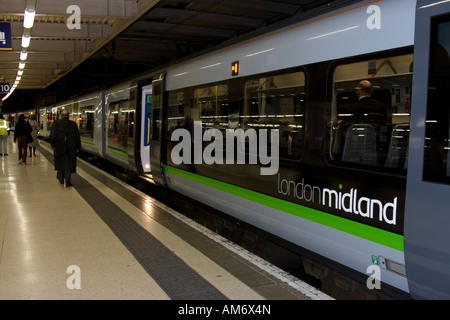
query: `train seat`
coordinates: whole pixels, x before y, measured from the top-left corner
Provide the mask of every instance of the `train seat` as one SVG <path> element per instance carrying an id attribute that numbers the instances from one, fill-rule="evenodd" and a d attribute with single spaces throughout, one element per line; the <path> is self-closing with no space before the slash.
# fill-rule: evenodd
<path id="1" fill-rule="evenodd" d="M 407 160 L 409 140 L 410 126 L 409 124 L 400 124 L 393 127 L 390 145 L 388 154 L 386 162 L 386 167 L 391 168 L 406 169 L 407 165 Z"/>
<path id="2" fill-rule="evenodd" d="M 377 165 L 377 157 L 376 134 L 375 130 L 373 126 L 369 124 L 353 124 L 348 128 L 345 140 L 344 148 L 342 157 L 342 161 L 353 163 L 372 165 Z"/>

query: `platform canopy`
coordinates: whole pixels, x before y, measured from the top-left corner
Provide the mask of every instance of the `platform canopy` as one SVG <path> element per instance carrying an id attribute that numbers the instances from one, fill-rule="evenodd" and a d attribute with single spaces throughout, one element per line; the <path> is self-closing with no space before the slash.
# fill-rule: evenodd
<path id="1" fill-rule="evenodd" d="M 11 49 L 0 50 L 0 83 L 14 83 L 20 77 L 16 90 L 31 89 L 48 89 L 58 83 L 56 90 L 65 90 L 70 95 L 85 90 L 105 87 L 123 78 L 148 70 L 240 37 L 273 26 L 334 9 L 354 1 L 318 0 L 128 0 L 0 0 L 0 22 L 11 24 Z M 33 24 L 30 28 L 24 27 L 25 11 L 34 12 Z M 24 37 L 31 41 L 26 48 L 22 42 Z M 19 61 L 24 62 L 23 73 L 19 72 Z"/>

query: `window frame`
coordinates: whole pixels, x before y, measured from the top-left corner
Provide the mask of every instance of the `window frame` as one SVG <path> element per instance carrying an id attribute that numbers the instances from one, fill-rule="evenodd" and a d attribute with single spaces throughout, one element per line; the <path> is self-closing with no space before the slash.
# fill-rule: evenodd
<path id="1" fill-rule="evenodd" d="M 428 77 L 427 82 L 428 86 L 426 108 L 425 138 L 424 145 L 423 180 L 427 182 L 450 184 L 450 110 L 447 108 L 434 108 L 431 104 L 438 103 L 433 99 L 438 99 L 444 97 L 448 101 L 448 90 L 449 85 L 438 87 L 439 84 L 443 83 L 443 79 L 439 78 L 445 73 L 445 83 L 450 83 L 450 76 L 444 72 L 444 68 L 450 68 L 450 49 L 446 50 L 448 62 L 447 66 L 437 66 L 439 59 L 438 55 L 442 55 L 443 51 L 435 51 L 434 44 L 438 49 L 444 48 L 439 41 L 439 27 L 444 24 L 448 24 L 448 34 L 450 34 L 450 14 L 446 14 L 432 18 L 431 27 L 429 49 Z M 440 125 L 443 121 L 447 121 L 444 125 Z M 446 137 L 442 130 L 446 130 Z M 440 166 L 440 170 L 436 167 Z"/>
<path id="2" fill-rule="evenodd" d="M 294 159 L 286 157 L 283 157 L 281 150 L 280 150 L 280 161 L 296 162 L 300 162 L 304 156 L 305 150 L 305 144 L 307 115 L 308 93 L 308 75 L 307 71 L 305 67 L 296 67 L 272 72 L 257 74 L 245 77 L 241 79 L 241 98 L 240 117 L 239 126 L 242 128 L 246 128 L 245 117 L 253 115 L 249 113 L 248 115 L 244 114 L 245 110 L 246 100 L 246 88 L 247 88 L 246 84 L 250 81 L 265 78 L 273 77 L 277 77 L 285 75 L 289 75 L 298 73 L 302 73 L 304 78 L 304 93 L 300 94 L 304 97 L 304 104 L 302 107 L 303 115 L 300 117 L 303 119 L 301 124 L 302 128 L 302 131 L 300 139 L 301 141 L 301 145 L 299 149 L 298 156 Z M 280 139 L 283 139 L 283 135 L 280 130 Z M 287 87 L 287 89 L 299 88 L 297 87 Z M 283 143 L 284 142 L 280 141 L 280 148 L 282 147 Z M 258 117 L 262 117 L 259 114 Z M 252 111 L 249 109 L 250 113 Z M 295 105 L 294 108 L 295 111 Z"/>
<path id="3" fill-rule="evenodd" d="M 398 49 L 390 50 L 337 60 L 332 62 L 329 67 L 329 75 L 328 77 L 330 86 L 328 92 L 331 96 L 328 100 L 332 103 L 326 113 L 326 121 L 324 150 L 324 154 L 326 161 L 330 166 L 356 170 L 360 170 L 382 174 L 397 175 L 405 178 L 407 174 L 407 163 L 408 155 L 405 156 L 405 165 L 401 168 L 394 168 L 386 166 L 388 160 L 387 158 L 383 165 L 378 164 L 374 165 L 353 163 L 334 159 L 331 153 L 333 148 L 332 144 L 333 142 L 332 134 L 336 125 L 333 121 L 336 117 L 333 116 L 337 110 L 336 78 L 336 71 L 338 67 L 348 65 L 359 63 L 367 63 L 374 60 L 385 60 L 396 57 L 411 55 L 414 62 L 414 51 L 412 46 Z M 410 108 L 411 104 L 413 77 L 412 66 L 414 65 L 411 63 L 409 73 L 398 76 L 411 77 L 408 81 L 409 85 L 408 99 Z M 354 81 L 355 83 L 366 79 L 358 78 L 356 79 L 351 79 L 347 82 Z M 367 74 L 366 80 L 379 79 L 384 77 L 374 78 Z M 390 135 L 387 142 L 387 149 L 391 148 Z M 409 109 L 409 124 L 411 120 L 411 109 Z M 396 75 L 387 75 L 386 79 L 394 77 Z M 401 112 L 391 112 L 397 114 Z M 406 144 L 409 145 L 409 140 Z"/>

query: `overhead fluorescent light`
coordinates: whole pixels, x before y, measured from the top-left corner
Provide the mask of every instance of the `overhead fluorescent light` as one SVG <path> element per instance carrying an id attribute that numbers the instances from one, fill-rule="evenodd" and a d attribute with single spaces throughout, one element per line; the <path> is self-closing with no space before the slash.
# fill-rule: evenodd
<path id="1" fill-rule="evenodd" d="M 27 58 L 28 53 L 26 49 L 22 49 L 20 55 L 20 60 L 25 61 Z"/>
<path id="2" fill-rule="evenodd" d="M 20 61 L 19 64 L 19 69 L 24 69 L 25 67 L 25 62 L 24 61 Z"/>
<path id="3" fill-rule="evenodd" d="M 12 87 L 7 95 L 5 95 L 2 99 L 2 101 L 5 101 L 13 92 L 15 88 L 13 87 Z"/>
<path id="4" fill-rule="evenodd" d="M 22 37 L 22 42 L 21 44 L 23 48 L 28 48 L 30 44 L 31 37 L 29 33 L 24 33 Z"/>
<path id="5" fill-rule="evenodd" d="M 24 28 L 31 28 L 33 27 L 36 11 L 33 9 L 26 8 L 24 17 L 24 21 L 23 24 Z"/>

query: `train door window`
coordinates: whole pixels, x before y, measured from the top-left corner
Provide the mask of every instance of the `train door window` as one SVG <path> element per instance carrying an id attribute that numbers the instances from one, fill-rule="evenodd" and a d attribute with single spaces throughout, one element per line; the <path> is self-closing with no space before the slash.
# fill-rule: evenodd
<path id="1" fill-rule="evenodd" d="M 185 94 L 184 90 L 179 90 L 175 91 L 168 92 L 167 116 L 168 128 L 167 134 L 168 140 L 168 146 L 167 150 L 170 155 L 167 159 L 172 159 L 171 154 L 173 147 L 177 144 L 171 141 L 172 133 L 177 129 L 185 129 L 189 130 L 190 126 L 189 121 L 190 118 L 187 113 L 187 108 L 185 108 L 185 100 L 184 98 Z"/>
<path id="2" fill-rule="evenodd" d="M 429 181 L 445 183 L 450 183 L 450 163 L 449 159 L 450 145 L 450 110 L 448 96 L 450 89 L 450 15 L 436 18 L 432 21 L 432 29 L 430 49 L 429 75 L 426 129 L 425 142 L 424 167 L 424 180 Z"/>
<path id="3" fill-rule="evenodd" d="M 161 121 L 161 113 L 162 91 L 162 85 L 159 83 L 155 84 L 154 83 L 153 97 L 152 95 L 153 102 L 152 106 L 153 110 L 152 109 L 153 114 L 152 121 L 152 138 L 150 138 L 154 141 L 159 141 L 160 139 Z"/>
<path id="4" fill-rule="evenodd" d="M 303 148 L 306 96 L 305 89 L 305 74 L 302 72 L 292 72 L 294 73 L 279 74 L 249 79 L 245 83 L 243 118 L 243 123 L 245 128 L 266 129 L 279 129 L 280 134 L 279 149 L 280 158 L 291 160 L 299 160 L 301 156 Z"/>
<path id="5" fill-rule="evenodd" d="M 412 80 L 412 72 L 413 54 L 395 56 L 389 56 L 377 59 L 338 65 L 334 71 L 334 90 L 332 107 L 329 120 L 326 150 L 329 159 L 333 162 L 346 166 L 363 168 L 372 170 L 406 174 L 408 147 L 409 143 L 410 103 Z"/>
<path id="6" fill-rule="evenodd" d="M 169 141 L 172 132 L 178 128 L 187 128 L 188 124 L 188 117 L 185 117 L 184 91 L 182 90 L 175 91 L 169 92 L 168 97 L 167 115 L 168 119 L 168 127 Z"/>

